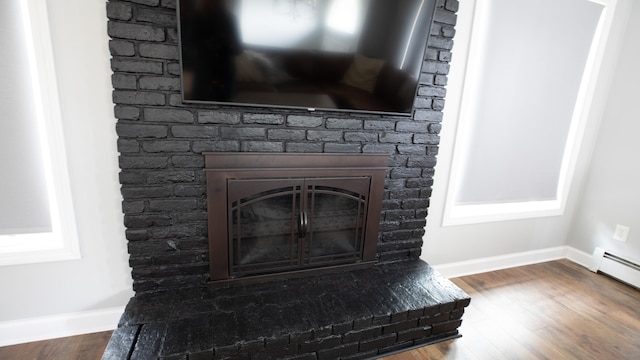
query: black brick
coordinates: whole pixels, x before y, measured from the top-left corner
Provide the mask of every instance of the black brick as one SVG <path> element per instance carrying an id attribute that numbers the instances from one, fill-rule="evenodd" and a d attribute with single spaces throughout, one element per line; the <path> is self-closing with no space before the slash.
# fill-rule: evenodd
<path id="1" fill-rule="evenodd" d="M 184 183 L 193 182 L 195 179 L 195 175 L 193 171 L 185 170 L 180 171 L 155 171 L 147 172 L 147 183 L 152 184 L 159 184 L 180 183 Z"/>
<path id="2" fill-rule="evenodd" d="M 316 141 L 337 141 L 342 140 L 343 133 L 341 131 L 329 130 L 307 130 L 307 140 Z"/>
<path id="3" fill-rule="evenodd" d="M 436 134 L 415 134 L 414 137 L 413 141 L 416 145 L 417 144 L 438 145 L 440 140 L 439 136 Z"/>
<path id="4" fill-rule="evenodd" d="M 241 151 L 250 152 L 284 152 L 284 144 L 280 142 L 255 141 L 254 141 L 247 141 L 241 143 Z"/>
<path id="5" fill-rule="evenodd" d="M 190 150 L 190 141 L 145 141 L 142 145 L 144 151 L 151 153 L 174 152 L 185 152 Z"/>
<path id="6" fill-rule="evenodd" d="M 181 68 L 179 63 L 177 62 L 172 62 L 167 64 L 167 73 L 171 75 L 180 76 L 181 72 Z M 176 96 L 181 99 L 181 97 L 180 95 Z"/>
<path id="7" fill-rule="evenodd" d="M 224 139 L 264 139 L 266 134 L 266 129 L 260 127 L 240 128 L 223 127 L 221 130 L 221 137 Z"/>
<path id="8" fill-rule="evenodd" d="M 119 2 L 108 2 L 107 5 L 107 16 L 109 19 L 120 20 L 129 20 L 132 18 L 133 14 L 131 5 Z"/>
<path id="9" fill-rule="evenodd" d="M 150 58 L 161 59 L 178 60 L 179 56 L 178 47 L 174 45 L 170 45 L 149 43 L 143 43 L 139 45 L 139 52 L 140 56 Z"/>
<path id="10" fill-rule="evenodd" d="M 136 140 L 118 139 L 117 144 L 117 148 L 119 152 L 124 153 L 135 153 L 140 151 L 140 147 L 138 141 Z"/>
<path id="11" fill-rule="evenodd" d="M 393 169 L 392 169 L 390 174 L 391 178 L 413 178 L 421 176 L 422 170 L 418 168 L 395 168 Z"/>
<path id="12" fill-rule="evenodd" d="M 132 42 L 120 40 L 109 40 L 109 46 L 111 54 L 115 56 L 131 56 L 135 55 L 134 45 Z"/>
<path id="13" fill-rule="evenodd" d="M 234 125 L 240 123 L 240 114 L 236 113 L 229 112 L 213 111 L 200 111 L 198 114 L 198 122 L 206 124 L 223 124 Z"/>
<path id="14" fill-rule="evenodd" d="M 436 11 L 434 15 L 434 21 L 451 25 L 455 25 L 456 24 L 456 20 L 457 18 L 455 13 L 453 12 L 441 11 Z"/>
<path id="15" fill-rule="evenodd" d="M 361 352 L 364 352 L 375 349 L 379 349 L 383 347 L 388 346 L 396 342 L 397 334 L 388 334 L 390 335 L 385 335 L 376 339 L 367 341 L 361 341 L 359 349 Z"/>
<path id="16" fill-rule="evenodd" d="M 345 132 L 344 137 L 345 141 L 352 142 L 364 142 L 366 143 L 377 142 L 378 138 L 378 134 L 376 133 L 364 132 Z"/>
<path id="17" fill-rule="evenodd" d="M 153 211 L 164 211 L 177 212 L 193 210 L 197 208 L 197 204 L 196 200 L 190 199 L 173 199 L 169 200 L 149 200 L 149 209 Z"/>
<path id="18" fill-rule="evenodd" d="M 206 191 L 205 186 L 189 185 L 177 185 L 174 190 L 175 196 L 182 197 L 201 197 L 205 195 Z M 206 212 L 204 216 L 206 219 Z"/>
<path id="19" fill-rule="evenodd" d="M 413 319 L 411 320 L 407 320 L 388 325 L 383 327 L 383 334 L 390 334 L 414 328 L 418 326 L 418 321 L 417 319 Z"/>
<path id="20" fill-rule="evenodd" d="M 286 122 L 288 126 L 297 127 L 302 127 L 313 128 L 321 126 L 324 120 L 320 117 L 314 116 L 309 116 L 291 115 L 287 117 L 287 122 Z"/>
<path id="21" fill-rule="evenodd" d="M 144 76 L 140 78 L 139 83 L 140 89 L 145 90 L 175 91 L 179 90 L 181 86 L 179 78 L 175 77 L 164 77 L 148 76 Z"/>
<path id="22" fill-rule="evenodd" d="M 225 140 L 227 141 L 217 141 L 213 140 L 211 141 L 193 141 L 192 151 L 196 153 L 211 152 L 236 152 L 240 150 L 240 141 Z"/>
<path id="23" fill-rule="evenodd" d="M 129 60 L 121 60 L 111 59 L 111 68 L 115 71 L 136 73 L 145 74 L 163 74 L 163 68 L 162 63 L 158 62 L 151 61 Z"/>
<path id="24" fill-rule="evenodd" d="M 328 153 L 360 153 L 362 149 L 360 144 L 337 143 L 329 143 L 325 145 L 324 150 Z"/>
<path id="25" fill-rule="evenodd" d="M 204 168 L 204 159 L 202 155 L 194 156 L 175 156 L 175 155 L 171 157 L 171 162 L 174 167 L 183 168 Z"/>
<path id="26" fill-rule="evenodd" d="M 185 110 L 177 109 L 155 108 L 146 108 L 143 113 L 145 121 L 156 122 L 186 123 L 194 123 L 194 117 L 190 110 Z"/>
<path id="27" fill-rule="evenodd" d="M 340 335 L 352 330 L 353 328 L 353 321 L 348 321 L 340 324 L 336 324 L 332 325 L 332 334 L 336 335 Z"/>
<path id="28" fill-rule="evenodd" d="M 435 110 L 443 110 L 445 105 L 445 100 L 443 99 L 434 99 L 432 108 Z"/>
<path id="29" fill-rule="evenodd" d="M 394 121 L 382 120 L 368 120 L 364 122 L 364 129 L 367 130 L 392 130 L 395 128 L 396 124 Z"/>
<path id="30" fill-rule="evenodd" d="M 358 341 L 371 338 L 380 336 L 382 333 L 382 327 L 378 326 L 376 327 L 353 331 L 350 332 L 343 335 L 343 340 L 346 344 L 354 341 Z"/>
<path id="31" fill-rule="evenodd" d="M 427 86 L 421 86 L 418 90 L 418 94 L 422 96 L 436 97 L 440 97 L 443 98 L 446 96 L 446 92 L 445 88 L 441 87 Z"/>
<path id="32" fill-rule="evenodd" d="M 396 147 L 395 145 L 385 144 L 367 144 L 363 146 L 363 152 L 366 153 L 377 153 L 392 154 L 396 152 Z"/>
<path id="33" fill-rule="evenodd" d="M 131 2 L 154 7 L 159 5 L 159 0 L 128 0 Z"/>
<path id="34" fill-rule="evenodd" d="M 398 145 L 397 148 L 399 154 L 408 155 L 418 155 L 422 156 L 426 155 L 426 147 L 423 145 Z"/>
<path id="35" fill-rule="evenodd" d="M 244 114 L 242 121 L 246 124 L 257 124 L 278 125 L 284 123 L 284 118 L 282 115 L 270 114 Z"/>
<path id="36" fill-rule="evenodd" d="M 435 124 L 429 124 L 429 133 L 435 134 L 439 134 L 441 130 L 441 124 L 437 123 L 433 123 Z"/>
<path id="37" fill-rule="evenodd" d="M 148 239 L 149 235 L 148 230 L 144 229 L 126 229 L 125 232 L 125 236 L 127 240 L 132 241 L 143 241 Z M 123 195 L 124 197 L 124 192 Z"/>
<path id="38" fill-rule="evenodd" d="M 138 120 L 140 117 L 140 109 L 134 106 L 130 106 L 116 105 L 114 109 L 114 114 L 118 119 L 127 120 Z"/>
<path id="39" fill-rule="evenodd" d="M 114 88 L 119 89 L 136 89 L 137 85 L 136 76 L 133 75 L 115 74 L 113 75 L 112 76 L 112 83 Z"/>
<path id="40" fill-rule="evenodd" d="M 133 156 L 130 155 L 126 156 L 121 156 L 119 160 L 120 166 L 123 169 L 162 169 L 167 167 L 168 162 L 168 158 L 164 157 L 156 156 Z"/>
<path id="41" fill-rule="evenodd" d="M 173 26 L 176 24 L 176 18 L 175 13 L 160 12 L 154 9 L 143 9 L 139 9 L 136 18 L 136 20 L 140 22 L 146 22 L 156 24 L 158 25 Z"/>
<path id="42" fill-rule="evenodd" d="M 167 226 L 171 224 L 171 216 L 163 214 L 155 214 L 133 215 L 129 214 L 124 216 L 124 223 L 126 227 L 131 229 L 142 228 L 146 228 L 154 226 Z M 129 243 L 129 247 L 132 248 L 133 243 Z"/>
<path id="43" fill-rule="evenodd" d="M 412 179 L 407 179 L 406 187 L 410 188 L 431 187 L 433 184 L 433 179 L 423 178 L 410 178 Z"/>
<path id="44" fill-rule="evenodd" d="M 139 105 L 165 105 L 165 97 L 163 94 L 150 92 L 122 91 L 116 90 L 113 94 L 113 99 L 114 103 L 118 104 Z"/>
<path id="45" fill-rule="evenodd" d="M 359 347 L 358 343 L 354 343 L 350 344 L 347 344 L 331 349 L 326 350 L 322 349 L 317 352 L 318 360 L 329 360 L 342 359 L 346 355 L 350 355 L 357 352 Z"/>
<path id="46" fill-rule="evenodd" d="M 316 351 L 322 349 L 333 348 L 339 346 L 342 342 L 342 337 L 338 335 L 334 335 L 320 339 L 302 343 L 300 345 L 300 351 L 304 353 L 309 352 Z"/>
<path id="47" fill-rule="evenodd" d="M 410 220 L 406 220 L 402 221 L 401 226 L 402 229 L 417 229 L 424 228 L 426 224 L 426 219 L 422 218 L 423 219 Z"/>
<path id="48" fill-rule="evenodd" d="M 439 55 L 438 56 L 438 60 L 441 61 L 446 62 L 450 62 L 452 58 L 452 53 L 449 51 L 440 51 Z"/>
<path id="49" fill-rule="evenodd" d="M 119 177 L 120 183 L 124 185 L 140 185 L 145 184 L 146 180 L 145 172 L 128 170 L 124 170 L 120 172 Z"/>
<path id="50" fill-rule="evenodd" d="M 448 81 L 448 77 L 444 75 L 436 75 L 434 81 L 434 85 L 443 86 L 447 85 Z M 442 55 L 444 52 L 443 51 L 441 54 L 441 60 L 443 56 Z"/>
<path id="51" fill-rule="evenodd" d="M 461 324 L 462 320 L 453 320 L 444 323 L 440 323 L 433 325 L 433 334 L 438 334 L 450 332 L 456 330 Z"/>
<path id="52" fill-rule="evenodd" d="M 168 133 L 168 129 L 166 126 L 158 125 L 149 125 L 127 124 L 117 124 L 116 129 L 117 133 L 120 137 L 131 138 L 165 138 Z"/>
<path id="53" fill-rule="evenodd" d="M 444 62 L 430 61 L 426 61 L 423 67 L 423 72 L 435 74 L 447 75 L 449 72 L 450 66 L 448 63 Z"/>
<path id="54" fill-rule="evenodd" d="M 267 129 L 267 138 L 270 140 L 304 140 L 306 135 L 306 130 L 288 129 Z"/>
<path id="55" fill-rule="evenodd" d="M 410 144 L 412 141 L 412 134 L 397 133 L 385 132 L 380 135 L 380 142 L 383 143 L 391 143 Z"/>
<path id="56" fill-rule="evenodd" d="M 123 213 L 129 214 L 142 213 L 144 210 L 144 201 L 137 200 L 139 201 L 122 201 L 122 207 Z"/>
<path id="57" fill-rule="evenodd" d="M 293 143 L 289 142 L 285 144 L 286 148 L 286 152 L 301 153 L 318 153 L 322 152 L 323 144 L 321 143 Z"/>
<path id="58" fill-rule="evenodd" d="M 389 211 L 386 211 L 385 216 L 385 221 L 391 221 L 409 219 L 413 219 L 414 217 L 415 212 L 411 210 L 393 210 Z"/>
<path id="59" fill-rule="evenodd" d="M 428 125 L 423 122 L 407 121 L 401 121 L 403 122 L 398 122 L 396 125 L 396 130 L 400 132 L 404 132 L 419 133 L 428 132 Z"/>
<path id="60" fill-rule="evenodd" d="M 453 39 L 444 37 L 436 36 L 431 36 L 429 40 L 429 46 L 433 48 L 441 49 L 450 50 L 453 48 Z"/>
<path id="61" fill-rule="evenodd" d="M 172 9 L 176 9 L 176 0 L 161 0 L 161 5 L 166 8 Z"/>
<path id="62" fill-rule="evenodd" d="M 171 132 L 174 137 L 183 138 L 218 138 L 218 127 L 214 126 L 196 125 L 176 125 L 171 127 Z"/>
<path id="63" fill-rule="evenodd" d="M 162 29 L 146 25 L 124 23 L 108 22 L 108 35 L 115 38 L 150 41 L 165 41 L 165 34 Z"/>
<path id="64" fill-rule="evenodd" d="M 421 97 L 417 97 L 414 103 L 414 107 L 416 110 L 419 109 L 431 109 L 432 107 L 433 100 L 430 98 Z"/>
<path id="65" fill-rule="evenodd" d="M 363 129 L 363 120 L 353 119 L 330 118 L 326 120 L 326 125 L 327 129 L 341 129 L 350 130 Z"/>
<path id="66" fill-rule="evenodd" d="M 123 187 L 122 192 L 123 197 L 127 200 L 132 199 L 157 198 L 167 197 L 171 195 L 171 190 L 165 187 L 154 186 L 152 187 Z"/>

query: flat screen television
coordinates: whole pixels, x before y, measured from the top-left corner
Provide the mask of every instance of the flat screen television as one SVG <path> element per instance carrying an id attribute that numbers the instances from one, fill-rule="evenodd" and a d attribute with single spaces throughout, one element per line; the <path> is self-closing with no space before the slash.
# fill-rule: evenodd
<path id="1" fill-rule="evenodd" d="M 178 0 L 181 76 L 183 101 L 189 103 L 208 103 L 327 110 L 400 114 L 409 115 L 412 109 L 437 0 Z"/>

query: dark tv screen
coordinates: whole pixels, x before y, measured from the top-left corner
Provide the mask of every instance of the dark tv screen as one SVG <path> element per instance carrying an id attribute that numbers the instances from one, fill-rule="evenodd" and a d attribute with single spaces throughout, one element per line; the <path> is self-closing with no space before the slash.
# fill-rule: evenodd
<path id="1" fill-rule="evenodd" d="M 181 64 L 182 96 L 185 102 L 300 108 L 307 109 L 403 114 L 408 115 L 412 109 L 434 12 L 437 0 L 179 0 L 179 29 Z"/>

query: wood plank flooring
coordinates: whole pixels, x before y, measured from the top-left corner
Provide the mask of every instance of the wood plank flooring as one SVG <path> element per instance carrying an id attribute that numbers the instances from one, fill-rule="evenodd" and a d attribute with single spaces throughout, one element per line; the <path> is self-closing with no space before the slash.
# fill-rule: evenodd
<path id="1" fill-rule="evenodd" d="M 382 360 L 446 359 L 451 360 L 466 359 L 640 359 L 640 291 L 603 275 L 595 274 L 568 260 L 556 261 L 457 278 L 452 280 L 470 295 L 472 300 L 464 315 L 460 338 L 386 357 Z"/>
<path id="2" fill-rule="evenodd" d="M 457 278 L 452 280 L 473 298 L 463 318 L 460 338 L 385 357 L 381 360 L 462 359 L 480 360 L 493 359 L 640 359 L 640 291 L 602 275 L 593 274 L 586 269 L 567 260 L 555 261 Z M 0 348 L 0 359 L 75 360 L 90 360 L 99 359 L 110 337 L 110 331 L 65 338 L 10 346 Z"/>
<path id="3" fill-rule="evenodd" d="M 34 342 L 2 347 L 0 347 L 0 360 L 6 360 L 95 360 L 100 359 L 111 336 L 111 331 L 102 332 L 48 340 Z"/>

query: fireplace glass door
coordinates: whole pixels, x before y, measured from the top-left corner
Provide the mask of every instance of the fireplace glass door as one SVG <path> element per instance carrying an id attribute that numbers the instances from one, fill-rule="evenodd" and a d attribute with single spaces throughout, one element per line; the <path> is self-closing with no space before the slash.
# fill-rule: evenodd
<path id="1" fill-rule="evenodd" d="M 345 177 L 285 179 L 228 179 L 228 227 L 230 276 L 235 277 L 356 263 L 362 259 L 369 189 L 372 178 L 365 176 Z"/>

